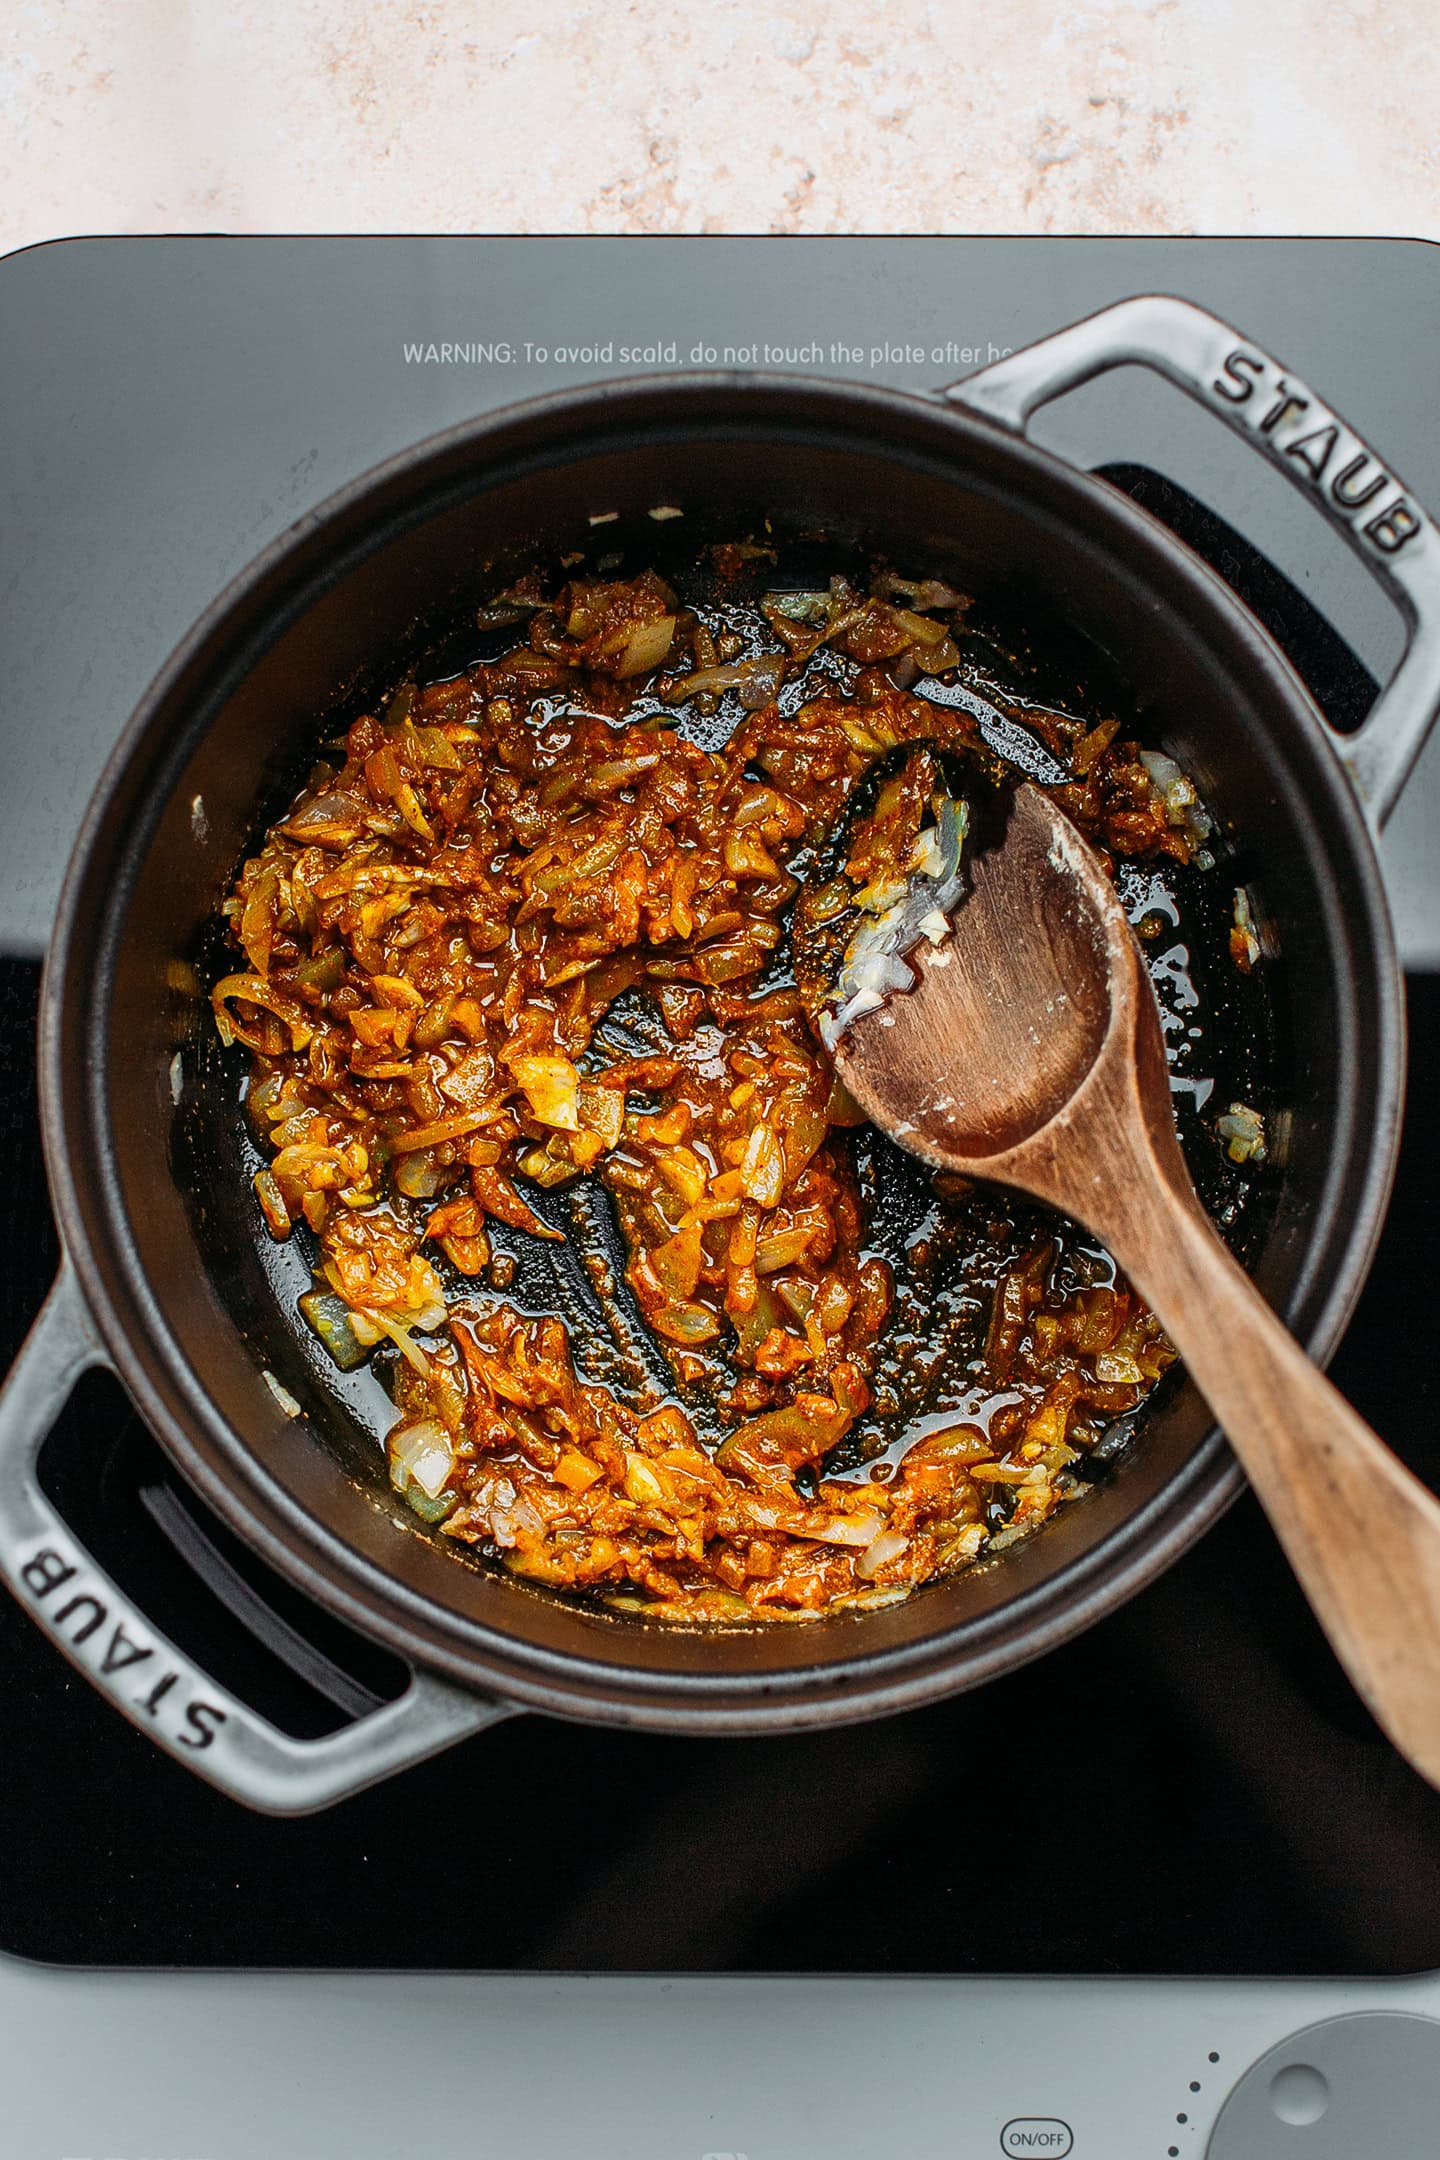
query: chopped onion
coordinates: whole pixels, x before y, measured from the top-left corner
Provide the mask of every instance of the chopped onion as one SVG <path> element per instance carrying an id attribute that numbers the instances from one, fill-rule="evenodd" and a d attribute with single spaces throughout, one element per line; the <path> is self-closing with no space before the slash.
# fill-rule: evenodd
<path id="1" fill-rule="evenodd" d="M 659 665 L 668 654 L 676 626 L 676 618 L 672 615 L 666 615 L 653 622 L 641 626 L 632 633 L 625 647 L 617 673 L 623 678 L 642 673 Z"/>
<path id="2" fill-rule="evenodd" d="M 823 623 L 828 617 L 832 595 L 827 591 L 772 591 L 764 596 L 762 611 L 781 615 L 791 621 L 809 624 Z"/>
<path id="3" fill-rule="evenodd" d="M 909 1539 L 897 1531 L 887 1529 L 882 1531 L 872 1540 L 856 1563 L 856 1574 L 863 1579 L 871 1580 L 884 1568 L 901 1557 L 908 1548 Z"/>
<path id="4" fill-rule="evenodd" d="M 630 1449 L 625 1456 L 624 1491 L 635 1505 L 665 1508 L 669 1505 L 670 1495 L 659 1473 L 645 1456 Z"/>
<path id="5" fill-rule="evenodd" d="M 756 710 L 773 701 L 784 678 L 784 656 L 772 654 L 699 669 L 675 681 L 663 694 L 666 704 L 677 704 L 702 694 L 737 688 L 743 708 Z"/>
<path id="6" fill-rule="evenodd" d="M 293 1219 L 281 1187 L 269 1169 L 262 1169 L 254 1175 L 253 1188 L 271 1236 L 279 1242 L 289 1237 L 293 1226 Z"/>
<path id="7" fill-rule="evenodd" d="M 601 763 L 594 766 L 589 774 L 589 784 L 593 790 L 603 793 L 616 792 L 661 762 L 661 753 L 656 751 Z"/>
<path id="8" fill-rule="evenodd" d="M 855 1595 L 848 1603 L 851 1609 L 863 1611 L 874 1611 L 907 1600 L 911 1593 L 909 1585 L 899 1585 Z"/>
<path id="9" fill-rule="evenodd" d="M 1217 1121 L 1217 1133 L 1226 1146 L 1230 1159 L 1236 1163 L 1263 1162 L 1267 1156 L 1267 1143 L 1263 1118 L 1259 1112 L 1242 1103 L 1232 1103 L 1227 1111 Z"/>
<path id="10" fill-rule="evenodd" d="M 467 1135 L 485 1124 L 495 1122 L 498 1113 L 491 1108 L 435 1121 L 394 1137 L 389 1142 L 391 1156 L 401 1156 L 407 1153 L 425 1150 Z"/>
<path id="11" fill-rule="evenodd" d="M 683 1346 L 692 1347 L 715 1338 L 721 1331 L 721 1322 L 708 1307 L 694 1302 L 672 1302 L 656 1308 L 649 1316 L 652 1325 L 659 1334 Z"/>
<path id="12" fill-rule="evenodd" d="M 297 1400 L 279 1380 L 275 1374 L 267 1368 L 262 1368 L 261 1377 L 275 1400 L 285 1415 L 293 1420 L 301 1416 L 301 1407 Z"/>
<path id="13" fill-rule="evenodd" d="M 750 670 L 738 687 L 738 697 L 741 707 L 748 711 L 759 711 L 777 698 L 784 679 L 785 665 L 780 656 L 767 656 L 749 664 Z"/>
<path id="14" fill-rule="evenodd" d="M 623 1087 L 611 1087 L 589 1082 L 581 1082 L 578 1089 L 578 1114 L 580 1128 L 602 1140 L 607 1149 L 618 1145 L 623 1135 L 626 1110 L 626 1095 Z"/>
<path id="15" fill-rule="evenodd" d="M 944 643 L 954 643 L 949 638 L 945 625 L 931 620 L 927 617 L 902 608 L 894 610 L 896 622 L 913 640 L 923 646 L 934 646 Z"/>
<path id="16" fill-rule="evenodd" d="M 1234 889 L 1232 927 L 1229 942 L 1231 954 L 1242 971 L 1248 973 L 1261 956 L 1262 951 L 1257 932 L 1248 892 L 1244 887 Z"/>
<path id="17" fill-rule="evenodd" d="M 426 1380 L 430 1379 L 431 1370 L 429 1358 L 413 1340 L 408 1326 L 386 1315 L 377 1314 L 369 1316 L 380 1334 L 387 1335 L 393 1340 L 408 1363 Z M 361 1316 L 356 1315 L 357 1324 Z"/>
<path id="18" fill-rule="evenodd" d="M 292 1048 L 297 1051 L 306 1048 L 314 1033 L 314 1026 L 299 1004 L 282 989 L 259 975 L 236 973 L 217 981 L 211 994 L 218 1032 L 226 1046 L 238 1039 L 247 1047 L 263 1054 L 266 1046 L 263 1040 L 243 1027 L 228 1009 L 229 1001 L 238 1000 L 274 1014 L 290 1031 Z"/>
<path id="19" fill-rule="evenodd" d="M 836 990 L 835 1009 L 821 1016 L 821 1036 L 832 1051 L 850 1022 L 880 1007 L 891 992 L 908 992 L 915 987 L 915 976 L 905 957 L 922 939 L 936 946 L 950 931 L 949 914 L 962 893 L 960 862 L 969 822 L 968 805 L 947 798 L 939 804 L 936 825 L 920 834 L 910 860 L 908 885 L 878 882 L 857 895 L 856 902 L 870 917 L 858 928 L 847 949 Z"/>
<path id="20" fill-rule="evenodd" d="M 1178 764 L 1165 754 L 1151 751 L 1141 751 L 1140 760 L 1157 790 L 1169 799 L 1172 790 L 1178 789 L 1184 781 L 1184 776 Z"/>
<path id="21" fill-rule="evenodd" d="M 494 1507 L 490 1516 L 490 1530 L 493 1541 L 504 1550 L 516 1545 L 521 1532 L 536 1537 L 543 1531 L 543 1522 L 538 1512 L 530 1501 L 522 1496 L 507 1508 Z"/>
<path id="22" fill-rule="evenodd" d="M 861 1548 L 868 1551 L 884 1529 L 883 1518 L 872 1510 L 848 1515 L 834 1515 L 819 1527 L 806 1526 L 806 1534 L 824 1543 Z"/>
<path id="23" fill-rule="evenodd" d="M 1171 825 L 1186 830 L 1196 842 L 1204 840 L 1213 829 L 1213 822 L 1200 804 L 1193 784 L 1174 760 L 1162 753 L 1141 751 L 1140 759 L 1153 785 L 1165 803 L 1168 821 Z"/>
<path id="24" fill-rule="evenodd" d="M 446 1173 L 436 1162 L 432 1154 L 425 1150 L 414 1150 L 401 1155 L 393 1174 L 396 1187 L 409 1199 L 432 1199 L 441 1189 L 445 1181 Z"/>
<path id="25" fill-rule="evenodd" d="M 413 1482 L 429 1500 L 437 1500 L 452 1472 L 454 1457 L 450 1439 L 443 1426 L 435 1419 L 422 1419 L 393 1429 L 386 1439 L 392 1483 L 402 1492 Z"/>
<path id="26" fill-rule="evenodd" d="M 508 1061 L 516 1082 L 526 1097 L 533 1115 L 541 1123 L 570 1133 L 579 1130 L 579 1075 L 572 1061 L 561 1055 L 538 1055 L 527 1057 L 512 1057 Z"/>
<path id="27" fill-rule="evenodd" d="M 369 1346 L 359 1333 L 350 1310 L 339 1295 L 327 1289 L 320 1289 L 303 1295 L 298 1302 L 301 1313 L 322 1342 L 337 1366 L 343 1371 L 353 1370 L 364 1363 Z"/>
<path id="28" fill-rule="evenodd" d="M 434 1500 L 427 1497 L 416 1487 L 412 1486 L 405 1496 L 411 1509 L 421 1520 L 433 1525 L 444 1521 L 459 1504 L 460 1494 L 453 1490 L 444 1491 Z"/>
<path id="29" fill-rule="evenodd" d="M 880 597 L 905 596 L 913 609 L 922 610 L 948 609 L 965 604 L 965 597 L 951 586 L 937 579 L 910 581 L 891 573 L 882 577 L 872 589 Z"/>
<path id="30" fill-rule="evenodd" d="M 447 1315 L 447 1308 L 439 1282 L 432 1269 L 426 1266 L 425 1271 L 429 1281 L 430 1294 L 408 1316 L 406 1324 L 427 1333 L 433 1332 L 444 1326 Z"/>

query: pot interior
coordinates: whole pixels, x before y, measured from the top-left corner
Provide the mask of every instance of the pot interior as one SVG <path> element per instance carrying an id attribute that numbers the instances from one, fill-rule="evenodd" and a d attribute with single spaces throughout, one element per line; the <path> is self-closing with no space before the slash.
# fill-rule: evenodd
<path id="1" fill-rule="evenodd" d="M 125 1375 L 163 1440 L 214 1505 L 298 1580 L 398 1646 L 464 1677 L 577 1712 L 724 1728 L 833 1703 L 852 1715 L 987 1675 L 1095 1617 L 1193 1537 L 1236 1487 L 1235 1472 L 1193 1387 L 1165 1386 L 1112 1478 L 1006 1557 L 879 1612 L 802 1626 L 702 1633 L 658 1628 L 568 1603 L 458 1559 L 390 1493 L 374 1435 L 389 1418 L 374 1379 L 338 1376 L 293 1308 L 309 1270 L 264 1238 L 252 1199 L 233 1069 L 220 1058 L 196 976 L 214 911 L 248 849 L 305 777 L 327 712 L 343 720 L 528 563 L 578 550 L 622 555 L 626 573 L 705 543 L 770 532 L 783 545 L 880 556 L 979 593 L 1021 587 L 1033 596 L 1037 640 L 1053 625 L 1086 640 L 1198 786 L 1237 862 L 1215 876 L 1257 889 L 1280 957 L 1270 964 L 1285 1138 L 1252 1271 L 1303 1341 L 1328 1351 L 1363 1272 L 1386 1188 L 1400 1075 L 1393 962 L 1373 858 L 1341 772 L 1284 664 L 1214 579 L 1129 503 L 967 416 L 888 394 L 761 382 L 641 385 L 550 402 L 426 445 L 318 512 L 225 597 L 155 688 L 91 818 L 68 892 L 50 991 L 58 1006 L 48 1073 L 51 1166 L 64 1223 Z M 262 1376 L 268 1369 L 302 1405 L 289 1420 Z"/>

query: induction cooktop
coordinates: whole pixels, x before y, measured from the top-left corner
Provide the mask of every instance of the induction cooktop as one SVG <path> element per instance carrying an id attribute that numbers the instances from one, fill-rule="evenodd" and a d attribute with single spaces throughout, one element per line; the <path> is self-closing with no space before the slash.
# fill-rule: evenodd
<path id="1" fill-rule="evenodd" d="M 0 2058 L 15 2074 L 0 2156 L 455 2155 L 493 2148 L 733 2157 L 869 2150 L 884 2135 L 971 2153 L 1326 2155 L 1392 2117 L 1402 2140 L 1440 2097 L 1440 1800 L 1387 1746 L 1333 1660 L 1251 1499 L 1144 1594 L 1056 1654 L 979 1692 L 871 1726 L 777 1739 L 702 1742 L 518 1718 L 326 1814 L 287 1823 L 249 1814 L 188 1776 L 93 1696 L 8 1599 L 0 1599 Z M 55 1265 L 31 1069 L 40 954 L 83 798 L 146 680 L 225 577 L 338 482 L 447 421 L 562 383 L 730 354 L 919 388 L 943 382 L 1124 293 L 1161 289 L 1193 296 L 1298 363 L 1430 503 L 1440 502 L 1432 353 L 1440 330 L 1440 264 L 1428 247 L 1399 242 L 259 240 L 221 238 L 60 243 L 1 262 L 0 696 L 0 1119 L 10 1230 L 0 1251 L 0 1350 L 13 1355 Z M 205 1669 L 297 1736 L 331 1731 L 400 1691 L 404 1669 L 271 1576 L 181 1482 L 105 1374 L 79 1387 L 41 1459 L 45 1488 L 101 1562 Z M 1297 499 L 1170 390 L 1126 375 L 1070 397 L 1035 432 L 1143 503 L 1216 567 L 1265 621 L 1338 727 L 1358 725 L 1398 652 L 1398 632 L 1364 579 Z M 1384 862 L 1407 970 L 1414 1075 L 1400 1176 L 1374 1272 L 1332 1370 L 1338 1384 L 1419 1473 L 1440 1484 L 1429 1308 L 1440 1170 L 1431 1106 L 1440 1042 L 1440 746 L 1433 742 L 1387 835 Z"/>

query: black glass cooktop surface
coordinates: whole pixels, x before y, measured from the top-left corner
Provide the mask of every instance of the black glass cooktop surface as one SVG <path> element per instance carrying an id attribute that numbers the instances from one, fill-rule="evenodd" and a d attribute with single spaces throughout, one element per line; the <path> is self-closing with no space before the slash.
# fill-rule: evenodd
<path id="1" fill-rule="evenodd" d="M 287 1824 L 246 1814 L 158 1754 L 75 1677 L 10 1600 L 0 1597 L 1 1948 L 36 1959 L 99 1965 L 972 1972 L 1398 1973 L 1440 1965 L 1440 1800 L 1390 1750 L 1340 1675 L 1253 1501 L 1247 1498 L 1185 1559 L 1130 1605 L 1041 1663 L 971 1695 L 874 1725 L 785 1739 L 711 1741 L 639 1736 L 525 1716 L 324 1816 Z M 42 1474 L 74 1525 L 162 1627 L 293 1732 L 319 1733 L 399 1689 L 400 1667 L 310 1607 L 239 1548 L 173 1476 L 108 1376 L 89 1378 L 47 1448 Z M 1376 1268 L 1332 1370 L 1361 1410 L 1420 1470 L 1436 1474 L 1430 1258 L 1440 1185 L 1430 1080 L 1440 1060 L 1440 977 L 1408 979 L 1415 1073 L 1401 1172 Z M 7 1167 L 7 1234 L 0 1248 L 0 1354 L 9 1359 L 39 1301 L 56 1257 L 39 1153 L 31 1064 L 38 967 L 0 962 L 0 1149 Z M 1375 686 L 1330 625 L 1235 534 L 1156 473 L 1132 465 L 1109 474 L 1174 524 L 1246 590 L 1338 720 L 1358 720 Z"/>

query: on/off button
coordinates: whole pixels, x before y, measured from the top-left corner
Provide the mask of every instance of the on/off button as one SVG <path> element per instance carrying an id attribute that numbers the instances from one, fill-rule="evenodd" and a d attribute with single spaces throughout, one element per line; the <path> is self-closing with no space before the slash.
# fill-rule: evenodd
<path id="1" fill-rule="evenodd" d="M 1074 2144 L 1072 2130 L 1062 2121 L 1051 2118 L 1017 2118 L 1006 2124 L 1001 2133 L 1000 2142 L 1002 2151 L 1011 2160 L 1062 2160 L 1073 2152 Z"/>

